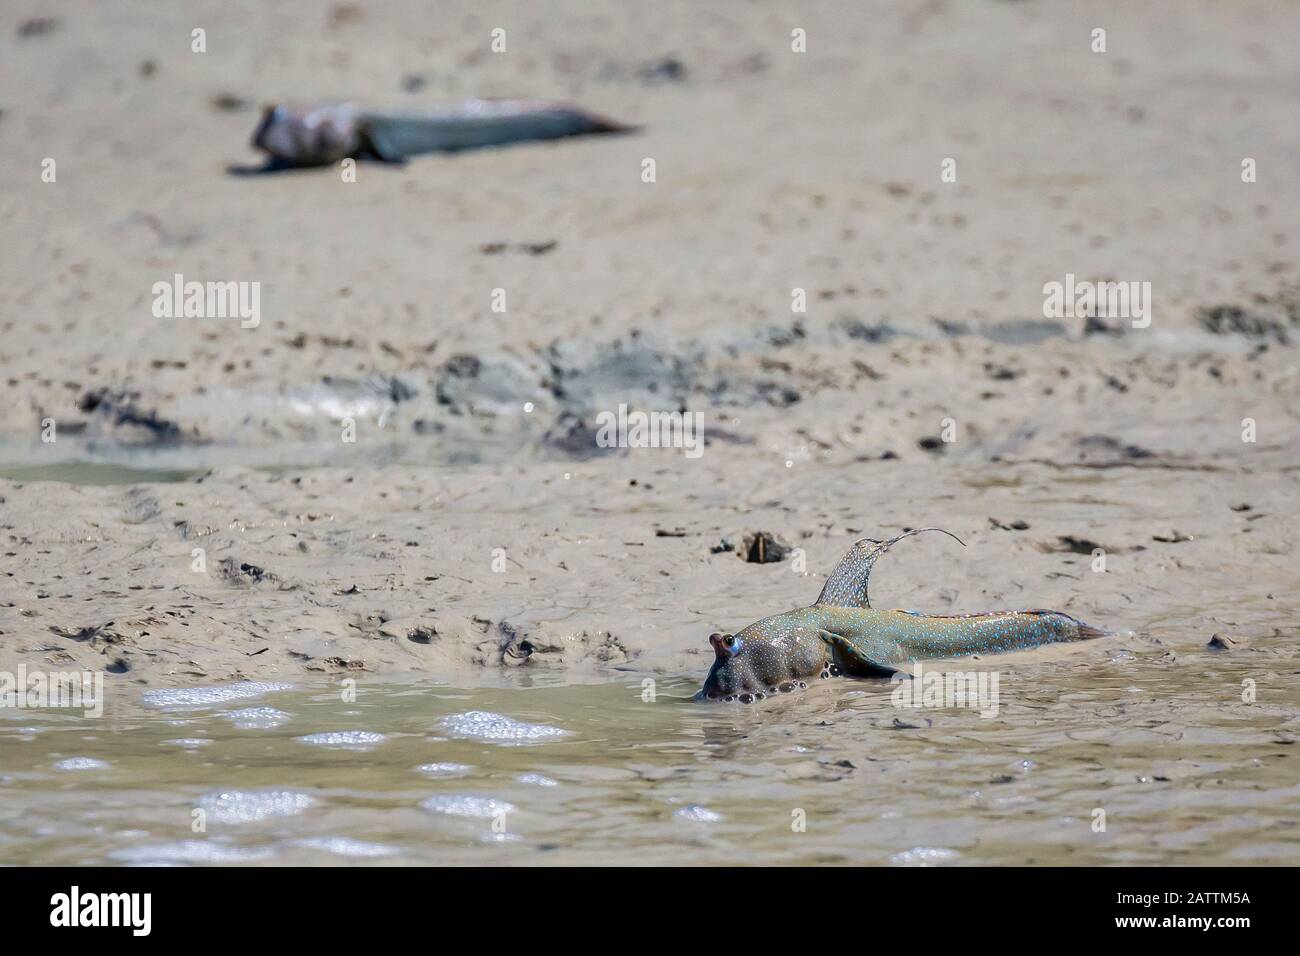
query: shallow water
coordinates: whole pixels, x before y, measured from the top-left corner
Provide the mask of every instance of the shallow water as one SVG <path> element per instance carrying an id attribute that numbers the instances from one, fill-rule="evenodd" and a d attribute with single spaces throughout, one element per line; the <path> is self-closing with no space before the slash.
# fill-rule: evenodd
<path id="1" fill-rule="evenodd" d="M 144 691 L 126 684 L 109 690 L 105 715 L 97 720 L 66 711 L 0 710 L 0 862 L 21 864 L 354 863 L 572 864 L 577 863 L 859 863 L 892 865 L 1178 863 L 1294 863 L 1300 859 L 1300 774 L 1297 770 L 1295 661 L 1286 655 L 1176 655 L 1148 642 L 1118 638 L 1057 658 L 1000 658 L 1000 708 L 990 720 L 966 708 L 896 709 L 888 682 L 833 681 L 756 705 L 688 703 L 696 681 L 659 681 L 650 695 L 638 675 L 621 682 L 572 685 L 523 673 L 509 683 L 473 688 L 364 680 L 347 701 L 340 685 L 235 684 L 219 690 Z M 1255 703 L 1240 700 L 1245 679 L 1256 681 Z M 1105 832 L 1093 829 L 1104 809 Z"/>
<path id="2" fill-rule="evenodd" d="M 202 470 L 166 468 L 144 468 L 107 462 L 98 462 L 73 459 L 53 464 L 10 464 L 0 463 L 0 479 L 25 482 L 34 481 L 56 481 L 79 485 L 107 485 L 182 482 L 202 474 Z"/>

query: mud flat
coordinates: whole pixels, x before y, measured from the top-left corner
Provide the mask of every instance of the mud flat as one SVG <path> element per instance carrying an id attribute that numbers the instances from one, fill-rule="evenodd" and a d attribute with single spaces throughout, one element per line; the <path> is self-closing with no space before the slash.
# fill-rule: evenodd
<path id="1" fill-rule="evenodd" d="M 1295 107 L 1300 91 L 1299 7 L 1282 2 L 701 4 L 672 0 L 620 16 L 580 0 L 509 2 L 280 4 L 69 0 L 48 16 L 17 0 L 0 13 L 0 435 L 0 669 L 102 675 L 105 715 L 0 709 L 0 863 L 497 863 L 1264 864 L 1296 862 L 1300 446 L 1300 281 L 1296 253 Z M 999 676 L 997 711 L 899 706 L 887 681 L 829 681 L 757 706 L 688 704 L 713 659 L 706 635 L 811 602 L 850 541 L 928 525 L 958 533 L 904 541 L 875 570 L 874 601 L 938 614 L 1049 606 L 1121 635 L 1079 645 L 968 663 Z M 264 103 L 345 102 L 398 110 L 493 96 L 565 101 L 642 128 L 639 134 L 421 157 L 406 165 L 233 176 L 259 159 L 246 145 Z M 623 409 L 698 419 L 703 445 L 609 448 L 599 426 Z M 167 317 L 151 300 L 178 279 L 245 293 L 248 316 Z M 1106 315 L 1070 309 L 1065 289 L 1104 292 Z M 196 808 L 212 820 L 205 838 L 190 829 Z"/>
<path id="2" fill-rule="evenodd" d="M 519 667 L 578 672 L 633 670 L 674 676 L 703 675 L 712 656 L 705 635 L 814 600 L 824 578 L 851 538 L 939 520 L 966 538 L 969 548 L 918 540 L 882 561 L 876 586 L 883 602 L 944 613 L 1039 605 L 1059 608 L 1103 627 L 1135 630 L 1139 644 L 1155 641 L 1178 653 L 1200 653 L 1216 631 L 1250 640 L 1248 653 L 1266 658 L 1294 645 L 1294 472 L 1226 459 L 1141 460 L 1101 467 L 934 461 L 927 452 L 887 460 L 836 449 L 786 466 L 756 443 L 710 450 L 694 463 L 673 450 L 640 451 L 588 461 L 437 469 L 396 465 L 362 472 L 330 467 L 292 473 L 220 468 L 197 479 L 163 484 L 85 486 L 43 481 L 8 482 L 4 490 L 6 561 L 0 665 L 108 670 L 110 684 L 175 683 L 320 674 L 420 673 L 444 679 Z M 728 549 L 759 528 L 800 549 L 782 562 L 752 564 Z M 1079 649 L 1082 658 L 1114 651 Z"/>
<path id="3" fill-rule="evenodd" d="M 892 602 L 936 611 L 1047 604 L 1196 655 L 1216 631 L 1243 637 L 1260 661 L 1286 654 L 1296 635 L 1297 288 L 1291 131 L 1296 94 L 1293 8 L 1271 4 L 1166 4 L 1052 14 L 1041 4 L 822 6 L 806 12 L 809 52 L 790 52 L 791 13 L 725 7 L 703 23 L 689 4 L 623 33 L 577 4 L 554 4 L 555 18 L 520 23 L 507 6 L 466 5 L 455 35 L 426 28 L 415 4 L 341 6 L 302 27 L 289 49 L 275 11 L 209 6 L 206 54 L 165 39 L 190 34 L 192 13 L 80 3 L 38 29 L 5 15 L 0 145 L 31 164 L 4 197 L 8 253 L 0 263 L 0 533 L 0 662 L 104 668 L 122 686 L 322 674 L 411 672 L 474 682 L 504 669 L 695 676 L 707 667 L 706 633 L 808 601 L 851 538 L 937 523 L 966 537 L 969 551 L 916 542 L 883 564 L 879 586 Z M 390 104 L 518 93 L 571 100 L 645 128 L 641 135 L 423 158 L 399 169 L 363 164 L 353 184 L 328 171 L 237 178 L 260 99 L 351 99 Z M 260 321 L 155 318 L 149 290 L 179 273 L 195 281 L 260 282 Z M 601 448 L 596 417 L 620 406 L 703 415 L 705 450 Z M 1151 283 L 1150 322 L 1044 314 L 1044 286 L 1067 279 Z M 760 530 L 783 537 L 802 557 L 755 565 L 725 548 Z M 493 58 L 480 27 L 498 16 L 518 25 L 516 53 Z M 1104 10 L 1111 48 L 1093 54 L 1088 31 Z M 114 56 L 82 55 L 111 34 Z M 41 182 L 42 158 L 57 159 L 57 180 Z M 944 159 L 956 159 L 956 182 L 939 178 Z"/>

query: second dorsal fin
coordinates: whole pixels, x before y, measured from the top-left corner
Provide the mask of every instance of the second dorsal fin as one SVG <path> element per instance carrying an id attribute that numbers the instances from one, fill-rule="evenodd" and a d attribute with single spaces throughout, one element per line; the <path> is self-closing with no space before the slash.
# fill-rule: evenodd
<path id="1" fill-rule="evenodd" d="M 903 538 L 923 532 L 935 531 L 946 534 L 964 547 L 964 542 L 952 533 L 940 528 L 922 528 L 908 531 L 887 540 L 865 538 L 858 540 L 829 576 L 816 604 L 843 607 L 870 608 L 868 596 L 868 581 L 875 562 L 878 557 Z"/>

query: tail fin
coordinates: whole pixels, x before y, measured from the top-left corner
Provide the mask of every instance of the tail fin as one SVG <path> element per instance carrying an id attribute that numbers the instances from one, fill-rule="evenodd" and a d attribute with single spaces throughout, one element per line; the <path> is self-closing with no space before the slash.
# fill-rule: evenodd
<path id="1" fill-rule="evenodd" d="M 1114 636 L 1114 632 L 1104 630 L 1090 625 L 1067 613 L 1051 609 L 1028 609 L 1019 613 L 1052 615 L 1065 618 L 1075 623 L 1078 628 L 1078 640 L 1089 640 L 1103 637 Z"/>
<path id="2" fill-rule="evenodd" d="M 582 111 L 583 117 L 588 125 L 584 131 L 593 134 L 630 134 L 639 132 L 644 128 L 639 125 L 631 125 L 623 124 L 600 115 Z"/>

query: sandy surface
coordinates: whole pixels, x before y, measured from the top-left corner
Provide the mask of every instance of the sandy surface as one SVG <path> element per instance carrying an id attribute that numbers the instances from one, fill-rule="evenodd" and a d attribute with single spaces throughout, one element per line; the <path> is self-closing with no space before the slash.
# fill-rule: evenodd
<path id="1" fill-rule="evenodd" d="M 882 563 L 873 586 L 889 603 L 941 612 L 1042 605 L 1197 654 L 1213 632 L 1233 635 L 1262 660 L 1288 653 L 1296 639 L 1300 283 L 1295 254 L 1299 6 L 1293 3 L 969 4 L 662 4 L 593 14 L 588 3 L 424 5 L 204 3 L 178 7 L 127 1 L 61 4 L 53 25 L 30 27 L 40 4 L 12 3 L 0 15 L 0 225 L 7 239 L 0 262 L 0 664 L 107 666 L 111 680 L 155 684 L 314 673 L 407 671 L 463 680 L 503 666 L 703 675 L 711 656 L 705 635 L 807 602 L 853 538 L 936 523 L 964 536 L 966 552 L 941 537 L 908 542 Z M 258 161 L 246 144 L 263 102 L 340 100 L 409 108 L 472 96 L 562 98 L 643 128 L 642 133 L 418 159 L 401 169 L 362 164 L 355 184 L 330 169 L 247 178 L 226 170 Z M 242 330 L 237 319 L 154 319 L 151 287 L 180 271 L 189 279 L 261 282 L 262 324 Z M 1066 277 L 1152 283 L 1152 325 L 1043 318 L 1043 288 Z M 594 416 L 618 406 L 703 412 L 706 451 L 594 448 Z M 751 564 L 712 547 L 763 529 L 804 550 L 806 563 Z M 86 461 L 179 472 L 180 482 L 99 484 L 47 481 Z M 508 53 L 488 52 L 492 27 L 507 28 Z M 1089 51 L 1093 27 L 1108 29 L 1108 53 Z M 807 29 L 808 53 L 790 52 L 791 28 Z M 192 28 L 207 29 L 207 53 L 189 52 Z M 807 290 L 807 314 L 791 313 L 793 288 Z M 1241 182 L 1242 158 L 1256 160 L 1258 182 Z M 957 183 L 939 181 L 946 157 L 957 159 Z M 43 158 L 57 160 L 57 181 L 40 181 Z M 1092 571 L 1093 547 L 1107 550 L 1106 573 Z M 507 290 L 507 313 L 490 309 L 495 288 Z M 644 158 L 656 160 L 657 182 L 641 181 Z M 57 423 L 57 441 L 40 441 L 43 419 Z"/>

